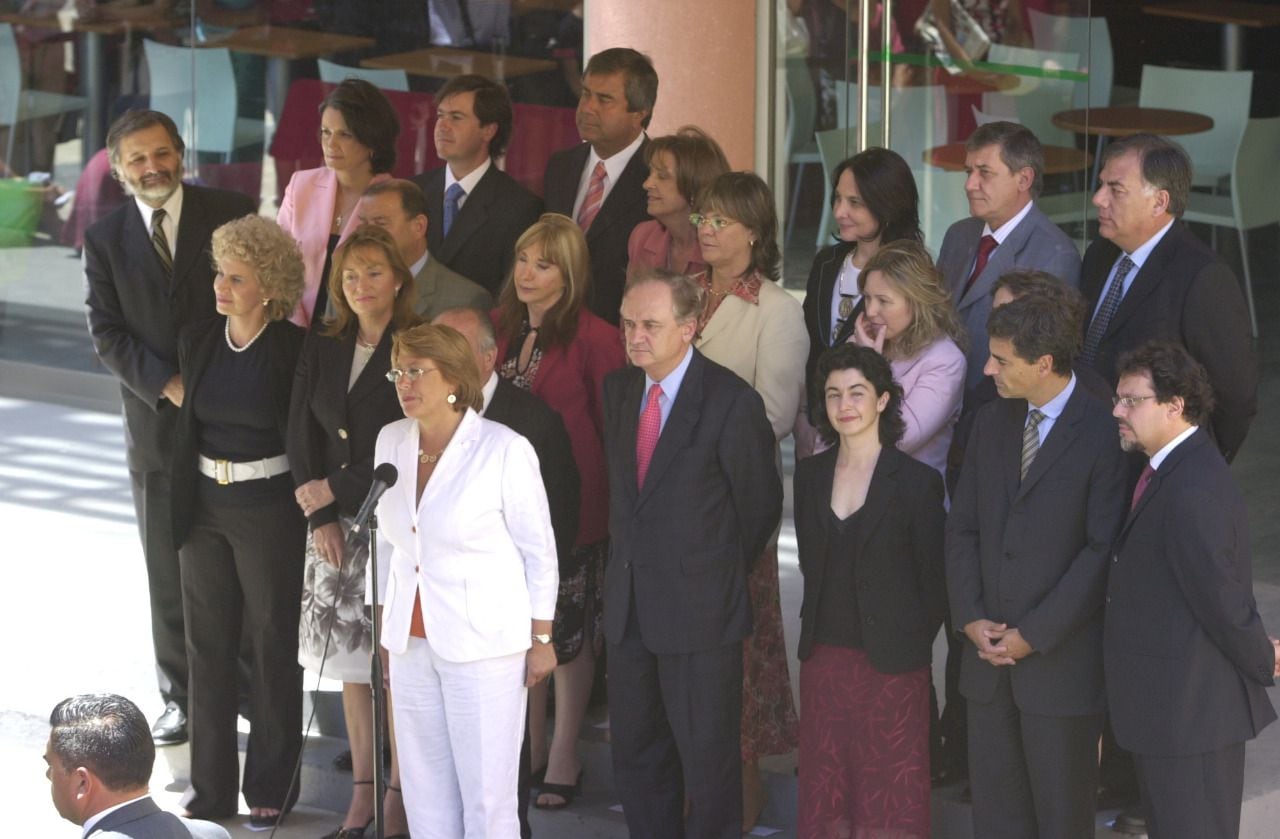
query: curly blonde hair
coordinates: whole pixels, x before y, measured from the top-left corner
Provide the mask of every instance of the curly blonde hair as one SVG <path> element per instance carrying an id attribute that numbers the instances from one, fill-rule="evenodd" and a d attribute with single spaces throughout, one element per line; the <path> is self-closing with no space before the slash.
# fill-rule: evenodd
<path id="1" fill-rule="evenodd" d="M 271 322 L 289 317 L 301 300 L 304 288 L 304 266 L 298 245 L 291 235 L 273 221 L 257 215 L 247 215 L 222 225 L 214 231 L 212 238 L 212 256 L 216 271 L 218 263 L 229 259 L 244 262 L 252 268 L 261 286 L 267 318 Z"/>
<path id="2" fill-rule="evenodd" d="M 951 295 L 924 245 L 911 239 L 901 239 L 882 246 L 861 271 L 858 278 L 859 290 L 865 293 L 866 280 L 872 272 L 879 272 L 892 287 L 906 299 L 912 314 L 911 324 L 884 349 L 886 357 L 902 359 L 910 358 L 941 337 L 948 336 L 963 350 L 967 344 L 965 332 L 959 320 Z"/>

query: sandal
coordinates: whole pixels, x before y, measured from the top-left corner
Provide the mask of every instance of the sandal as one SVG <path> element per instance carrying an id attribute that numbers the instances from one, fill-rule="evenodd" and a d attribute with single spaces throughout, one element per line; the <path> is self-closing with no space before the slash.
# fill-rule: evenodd
<path id="1" fill-rule="evenodd" d="M 581 768 L 573 785 L 549 783 L 543 782 L 538 789 L 538 795 L 534 801 L 534 806 L 538 809 L 550 811 L 561 810 L 571 806 L 576 796 L 581 793 L 584 772 Z M 544 795 L 554 795 L 559 797 L 563 800 L 558 803 L 542 803 L 539 799 Z"/>
<path id="2" fill-rule="evenodd" d="M 324 835 L 321 839 L 363 839 L 364 835 L 374 823 L 374 818 L 370 818 L 368 822 L 362 827 L 346 827 L 340 824 L 338 828 Z M 370 780 L 361 781 L 357 780 L 352 781 L 353 786 L 366 785 L 372 785 L 374 781 Z"/>
<path id="3" fill-rule="evenodd" d="M 385 839 L 411 839 L 409 833 L 399 833 L 383 837 Z M 401 788 L 390 784 L 386 784 L 386 790 L 395 792 L 403 797 L 403 794 Z"/>

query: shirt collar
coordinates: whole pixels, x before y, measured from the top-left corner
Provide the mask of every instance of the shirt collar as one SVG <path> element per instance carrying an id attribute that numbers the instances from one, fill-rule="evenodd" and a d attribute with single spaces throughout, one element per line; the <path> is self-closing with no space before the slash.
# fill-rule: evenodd
<path id="1" fill-rule="evenodd" d="M 480 416 L 484 416 L 490 404 L 498 386 L 498 376 L 496 371 L 491 371 L 489 378 L 482 387 L 482 406 L 479 412 Z"/>
<path id="2" fill-rule="evenodd" d="M 754 273 L 749 277 L 745 278 L 739 283 L 732 287 L 727 296 L 736 296 L 753 305 L 758 305 L 761 286 L 764 280 L 758 273 Z M 699 283 L 707 294 L 711 294 L 711 281 L 709 271 L 703 271 L 693 277 Z"/>
<path id="3" fill-rule="evenodd" d="M 184 186 L 180 185 L 159 209 L 165 210 L 168 219 L 173 225 L 173 229 L 176 231 L 182 209 L 183 201 Z M 140 211 L 145 228 L 150 232 L 152 216 L 157 208 L 153 208 L 134 195 L 136 205 Z M 169 247 L 176 250 L 172 241 Z"/>
<path id="4" fill-rule="evenodd" d="M 465 195 L 469 196 L 480 180 L 487 172 L 492 165 L 492 158 L 486 158 L 483 163 L 461 179 L 455 178 L 449 165 L 445 165 L 445 191 L 456 182 L 463 188 Z"/>
<path id="5" fill-rule="evenodd" d="M 646 134 L 642 131 L 628 146 L 603 161 L 609 185 L 616 184 L 632 158 L 646 138 Z M 592 147 L 590 151 L 585 172 L 590 172 L 594 170 L 595 165 L 603 160 Z"/>
<path id="6" fill-rule="evenodd" d="M 674 400 L 680 388 L 693 356 L 694 352 L 692 345 L 688 345 L 684 357 L 678 365 L 660 381 L 654 381 L 646 372 L 645 377 L 645 394 L 649 391 L 654 383 L 661 385 L 664 397 L 670 400 Z"/>
<path id="7" fill-rule="evenodd" d="M 424 251 L 423 256 L 409 267 L 409 274 L 414 277 L 416 281 L 420 272 L 424 269 L 428 262 L 430 257 L 429 251 Z"/>
<path id="8" fill-rule="evenodd" d="M 1036 408 L 1028 402 L 1028 412 L 1033 408 L 1051 420 L 1056 420 L 1062 413 L 1076 386 L 1076 377 L 1073 372 L 1066 386 L 1055 396 L 1043 405 Z"/>
<path id="9" fill-rule="evenodd" d="M 1157 470 L 1170 453 L 1179 445 L 1191 436 L 1198 430 L 1198 426 L 1191 426 L 1175 437 L 1151 457 L 1149 463 L 1153 471 Z"/>
<path id="10" fill-rule="evenodd" d="M 1141 268 L 1144 263 L 1154 249 L 1170 229 L 1176 219 L 1170 219 L 1170 221 L 1149 239 L 1127 256 L 1134 265 L 1136 269 Z"/>
<path id="11" fill-rule="evenodd" d="M 1029 200 L 1020 211 L 997 229 L 993 231 L 989 224 L 984 224 L 983 235 L 990 235 L 996 240 L 997 244 L 1002 244 L 1003 242 L 1026 216 L 1029 212 L 1034 202 Z"/>
<path id="12" fill-rule="evenodd" d="M 88 837 L 91 833 L 96 825 L 105 817 L 111 813 L 143 799 L 149 798 L 149 792 L 127 801 L 121 802 L 115 805 L 100 811 L 87 819 L 83 824 L 82 837 Z"/>

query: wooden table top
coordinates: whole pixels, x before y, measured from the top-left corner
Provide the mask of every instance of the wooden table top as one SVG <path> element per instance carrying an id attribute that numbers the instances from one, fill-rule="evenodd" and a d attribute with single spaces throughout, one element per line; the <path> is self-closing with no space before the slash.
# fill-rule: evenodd
<path id="1" fill-rule="evenodd" d="M 1092 154 L 1076 148 L 1051 145 L 1045 145 L 1043 149 L 1045 158 L 1044 174 L 1062 174 L 1086 170 L 1092 163 Z M 965 167 L 966 148 L 964 142 L 955 142 L 926 149 L 923 156 L 925 162 L 948 171 L 963 171 Z"/>
<path id="2" fill-rule="evenodd" d="M 127 20 L 113 19 L 100 19 L 76 17 L 71 19 L 71 31 L 107 35 L 123 33 L 129 31 L 149 31 L 166 29 L 189 25 L 189 19 L 163 15 L 161 16 Z M 9 23 L 16 26 L 25 26 L 61 30 L 62 25 L 57 15 L 22 13 L 0 13 L 0 22 Z"/>
<path id="3" fill-rule="evenodd" d="M 201 46 L 214 47 L 225 47 L 238 52 L 293 60 L 319 57 L 373 46 L 377 42 L 374 38 L 266 25 L 239 28 L 225 37 L 210 40 Z"/>
<path id="4" fill-rule="evenodd" d="M 1280 25 L 1280 6 L 1234 0 L 1219 1 L 1209 4 L 1196 0 L 1179 0 L 1178 2 L 1158 3 L 1148 3 L 1141 6 L 1142 12 L 1151 15 L 1222 24 L 1231 24 L 1257 28 L 1264 28 Z"/>
<path id="5" fill-rule="evenodd" d="M 1162 135 L 1181 135 L 1205 132 L 1213 128 L 1214 122 L 1211 117 L 1193 112 L 1179 110 L 1133 106 L 1117 106 L 1063 111 L 1053 115 L 1051 120 L 1054 125 L 1063 129 L 1096 136 L 1123 137 L 1141 133 L 1150 133 Z"/>
<path id="6" fill-rule="evenodd" d="M 466 73 L 477 74 L 492 79 L 509 78 L 554 70 L 559 67 L 557 62 L 547 59 L 538 59 L 509 55 L 500 59 L 491 53 L 443 47 L 430 47 L 413 51 L 372 57 L 361 61 L 361 66 L 379 69 L 401 69 L 410 74 L 443 79 Z"/>

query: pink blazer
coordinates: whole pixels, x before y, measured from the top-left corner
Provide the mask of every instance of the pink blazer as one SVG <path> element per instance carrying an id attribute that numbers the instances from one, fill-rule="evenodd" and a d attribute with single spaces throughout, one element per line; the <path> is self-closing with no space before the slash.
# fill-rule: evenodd
<path id="1" fill-rule="evenodd" d="M 324 167 L 294 172 L 286 189 L 276 219 L 277 223 L 298 241 L 303 258 L 305 287 L 302 299 L 289 320 L 307 329 L 314 315 L 314 308 L 320 285 L 325 279 L 322 275 L 338 190 L 336 173 Z M 339 245 L 358 227 L 358 213 L 354 212 L 344 222 L 340 235 Z M 372 179 L 374 183 L 391 178 L 386 174 L 379 174 Z"/>
<path id="2" fill-rule="evenodd" d="M 579 315 L 577 331 L 569 345 L 555 347 L 543 353 L 531 391 L 561 416 L 569 436 L 581 483 L 579 529 L 574 546 L 590 545 L 608 536 L 608 484 L 603 446 L 603 425 L 602 386 L 605 375 L 625 365 L 626 358 L 619 330 L 583 307 Z M 497 351 L 499 362 L 506 357 L 509 341 L 499 335 Z M 498 313 L 496 308 L 491 314 L 496 324 Z"/>
<path id="3" fill-rule="evenodd" d="M 628 241 L 628 275 L 645 268 L 667 268 L 667 261 L 671 243 L 671 236 L 665 227 L 655 219 L 638 224 L 633 230 Z M 700 250 L 697 258 L 690 260 L 687 265 L 672 265 L 670 269 L 690 276 L 707 271 L 709 267 L 701 260 Z"/>
<path id="4" fill-rule="evenodd" d="M 934 468 L 945 477 L 947 460 L 955 425 L 959 415 L 963 398 L 966 366 L 966 356 L 949 337 L 940 337 L 909 359 L 894 359 L 890 363 L 896 381 L 903 387 L 902 417 L 906 425 L 904 437 L 897 446 L 899 450 Z"/>

